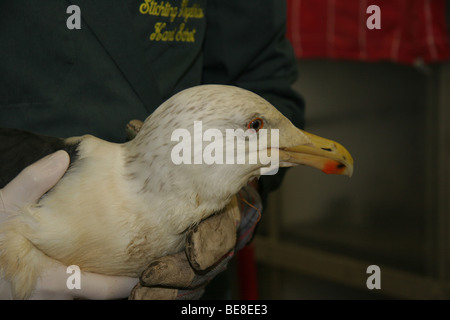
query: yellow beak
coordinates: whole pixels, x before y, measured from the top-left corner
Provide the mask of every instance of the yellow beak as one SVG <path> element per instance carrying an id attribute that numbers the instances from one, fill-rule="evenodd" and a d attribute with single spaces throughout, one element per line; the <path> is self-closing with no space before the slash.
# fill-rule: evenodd
<path id="1" fill-rule="evenodd" d="M 284 148 L 280 148 L 279 152 L 280 162 L 281 164 L 285 163 L 286 166 L 295 165 L 307 165 L 318 169 L 327 174 L 335 174 L 346 175 L 351 177 L 353 173 L 353 158 L 346 148 L 337 142 L 320 137 L 301 130 L 298 130 L 307 137 L 308 137 L 311 142 L 306 144 Z"/>

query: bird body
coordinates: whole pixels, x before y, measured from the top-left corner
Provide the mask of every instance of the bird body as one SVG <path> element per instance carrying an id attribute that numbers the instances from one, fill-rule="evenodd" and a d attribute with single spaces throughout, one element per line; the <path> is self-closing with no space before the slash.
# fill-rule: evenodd
<path id="1" fill-rule="evenodd" d="M 16 298 L 26 298 L 30 295 L 41 272 L 55 260 L 67 265 L 77 265 L 83 271 L 112 275 L 138 277 L 151 261 L 159 257 L 183 250 L 185 230 L 224 207 L 237 192 L 252 178 L 259 175 L 260 164 L 226 165 L 175 165 L 171 159 L 171 151 L 177 143 L 170 138 L 173 130 L 181 127 L 190 128 L 195 120 L 201 120 L 206 128 L 243 128 L 255 117 L 264 119 L 267 126 L 280 128 L 280 150 L 300 145 L 312 146 L 310 139 L 296 128 L 269 103 L 251 92 L 230 86 L 209 85 L 187 89 L 168 100 L 146 119 L 141 130 L 133 140 L 123 144 L 111 143 L 89 135 L 66 139 L 65 143 L 76 150 L 70 168 L 56 186 L 43 196 L 37 204 L 23 208 L 0 227 L 0 275 L 11 282 Z M 290 152 L 280 152 L 288 164 L 302 163 L 298 158 L 294 161 Z M 311 158 L 306 162 L 311 166 Z"/>

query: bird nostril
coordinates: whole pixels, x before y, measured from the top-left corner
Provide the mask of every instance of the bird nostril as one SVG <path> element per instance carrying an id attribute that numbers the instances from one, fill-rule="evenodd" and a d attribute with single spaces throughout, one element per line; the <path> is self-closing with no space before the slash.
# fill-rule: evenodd
<path id="1" fill-rule="evenodd" d="M 331 152 L 333 150 L 330 148 L 320 148 L 325 151 Z"/>

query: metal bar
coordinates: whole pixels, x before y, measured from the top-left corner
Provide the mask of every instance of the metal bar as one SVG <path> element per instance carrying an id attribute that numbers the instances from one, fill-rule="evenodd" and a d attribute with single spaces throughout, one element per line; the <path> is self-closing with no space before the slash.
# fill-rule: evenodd
<path id="1" fill-rule="evenodd" d="M 304 274 L 311 276 L 360 289 L 369 290 L 366 285 L 367 278 L 371 275 L 367 273 L 367 268 L 371 263 L 361 260 L 300 245 L 282 241 L 274 242 L 264 237 L 256 236 L 254 240 L 256 257 L 257 261 L 270 266 Z M 450 298 L 450 283 L 441 281 L 407 272 L 383 265 L 379 265 L 381 272 L 381 286 L 380 293 L 388 297 L 404 299 L 446 299 Z"/>
<path id="2" fill-rule="evenodd" d="M 437 206 L 438 222 L 437 226 L 438 246 L 438 254 L 439 276 L 441 279 L 450 280 L 450 262 L 449 260 L 450 252 L 450 170 L 449 166 L 450 160 L 450 94 L 448 90 L 450 86 L 450 63 L 445 63 L 439 66 L 438 83 L 438 96 L 437 100 L 438 116 L 437 128 L 438 132 L 438 182 L 438 202 Z"/>

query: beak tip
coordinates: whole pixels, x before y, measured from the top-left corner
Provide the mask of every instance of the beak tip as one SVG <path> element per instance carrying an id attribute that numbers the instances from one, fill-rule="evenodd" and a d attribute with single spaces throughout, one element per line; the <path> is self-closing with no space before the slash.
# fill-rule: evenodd
<path id="1" fill-rule="evenodd" d="M 322 170 L 325 174 L 345 175 L 351 178 L 353 174 L 353 166 L 348 164 L 344 164 L 335 160 L 329 160 L 324 163 Z"/>
<path id="2" fill-rule="evenodd" d="M 302 135 L 308 138 L 309 142 L 293 146 L 289 146 L 282 149 L 282 153 L 285 155 L 287 163 L 307 165 L 318 169 L 327 174 L 345 175 L 350 178 L 353 174 L 353 158 L 347 149 L 337 142 L 314 135 L 298 129 L 302 132 Z"/>

